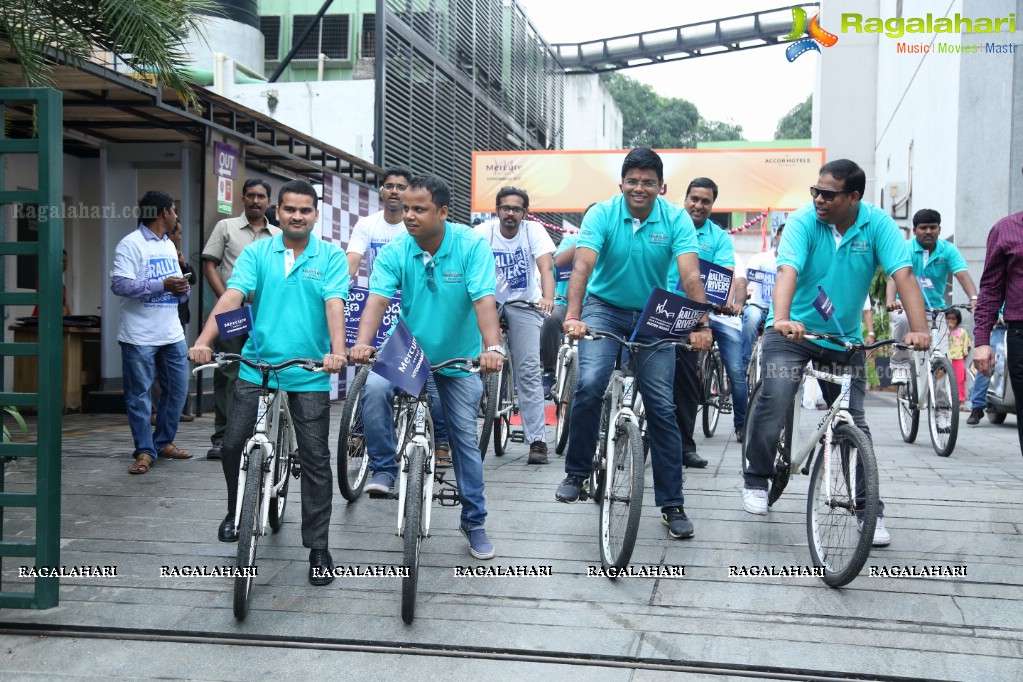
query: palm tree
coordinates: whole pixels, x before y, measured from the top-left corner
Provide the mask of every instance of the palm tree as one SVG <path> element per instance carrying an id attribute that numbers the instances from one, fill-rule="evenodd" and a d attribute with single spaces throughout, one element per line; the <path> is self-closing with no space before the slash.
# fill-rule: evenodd
<path id="1" fill-rule="evenodd" d="M 48 54 L 55 49 L 57 61 L 75 65 L 87 60 L 95 50 L 110 52 L 127 66 L 141 73 L 156 73 L 185 100 L 194 105 L 196 100 L 181 70 L 190 60 L 182 44 L 191 32 L 202 34 L 203 18 L 199 13 L 218 14 L 219 10 L 214 0 L 0 0 L 0 41 L 8 43 L 11 57 L 8 61 L 14 65 L 27 86 L 52 86 L 52 64 Z"/>

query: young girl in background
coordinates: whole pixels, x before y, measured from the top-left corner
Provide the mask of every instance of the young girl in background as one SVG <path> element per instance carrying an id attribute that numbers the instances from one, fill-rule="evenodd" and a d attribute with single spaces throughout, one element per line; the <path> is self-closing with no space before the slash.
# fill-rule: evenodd
<path id="1" fill-rule="evenodd" d="M 954 309 L 946 313 L 946 319 L 949 330 L 948 349 L 948 354 L 953 366 L 958 387 L 958 392 L 960 405 L 965 405 L 966 393 L 966 370 L 965 361 L 972 348 L 972 344 L 968 333 L 961 327 L 962 317 L 958 309 Z"/>

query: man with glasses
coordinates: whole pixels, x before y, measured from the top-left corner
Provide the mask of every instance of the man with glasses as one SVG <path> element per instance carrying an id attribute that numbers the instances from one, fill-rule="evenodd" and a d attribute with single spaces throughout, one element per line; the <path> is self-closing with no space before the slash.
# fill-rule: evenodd
<path id="1" fill-rule="evenodd" d="M 654 287 L 664 287 L 669 263 L 675 263 L 685 294 L 694 301 L 705 302 L 698 263 L 696 234 L 690 216 L 659 196 L 663 185 L 663 162 L 651 148 L 641 147 L 628 152 L 622 167 L 621 194 L 590 209 L 584 217 L 574 257 L 564 330 L 572 339 L 582 339 L 590 327 L 629 338 Z M 684 511 L 680 433 L 671 396 L 675 366 L 673 346 L 667 345 L 639 353 L 638 389 L 644 398 L 654 479 L 655 503 L 661 508 L 663 522 L 672 538 L 692 538 L 694 530 Z M 569 423 L 569 440 L 565 463 L 566 476 L 554 495 L 559 502 L 574 503 L 587 497 L 582 485 L 591 472 L 598 438 L 601 402 L 621 346 L 612 340 L 604 339 L 579 344 L 579 381 Z M 696 349 L 710 349 L 711 337 L 705 318 L 689 338 Z M 636 340 L 646 342 L 653 340 L 641 335 Z"/>
<path id="2" fill-rule="evenodd" d="M 371 274 L 374 260 L 380 249 L 395 238 L 405 232 L 405 226 L 403 222 L 403 195 L 412 176 L 411 170 L 404 167 L 395 167 L 386 170 L 384 180 L 380 190 L 380 196 L 383 203 L 383 209 L 366 217 L 360 218 L 353 228 L 346 252 L 350 276 L 354 282 L 364 256 L 367 263 L 367 273 Z"/>
<path id="3" fill-rule="evenodd" d="M 224 295 L 235 264 L 244 247 L 256 241 L 278 235 L 282 231 L 268 222 L 265 213 L 268 207 L 271 188 L 267 181 L 256 178 L 250 178 L 244 182 L 242 190 L 244 211 L 241 216 L 219 221 L 215 226 L 202 252 L 203 272 L 208 283 L 217 299 Z M 208 459 L 219 460 L 228 415 L 232 407 L 239 370 L 237 362 L 214 371 L 214 393 L 215 409 L 214 432 L 211 438 L 212 447 L 207 454 Z M 217 337 L 213 351 L 240 354 L 247 340 L 247 335 L 241 335 L 225 340 Z M 236 540 L 237 535 L 220 539 L 230 543 Z"/>
<path id="4" fill-rule="evenodd" d="M 814 202 L 789 215 L 778 251 L 773 301 L 762 342 L 763 366 L 762 388 L 747 432 L 746 467 L 744 474 L 743 509 L 750 514 L 767 515 L 767 482 L 774 473 L 775 453 L 785 414 L 801 385 L 802 371 L 809 360 L 836 372 L 851 366 L 853 375 L 849 410 L 857 426 L 870 438 L 863 407 L 866 384 L 863 352 L 851 354 L 826 341 L 808 341 L 803 338 L 807 330 L 834 333 L 860 342 L 860 314 L 875 272 L 880 265 L 892 277 L 904 303 L 912 330 L 902 340 L 920 351 L 929 347 L 930 339 L 924 315 L 923 299 L 901 231 L 888 214 L 863 200 L 865 173 L 853 161 L 842 159 L 824 164 L 810 193 Z M 884 524 L 881 502 L 872 546 L 888 546 L 891 537 Z M 836 398 L 839 387 L 826 382 L 822 389 L 829 404 Z M 820 310 L 828 311 L 824 296 L 833 304 L 833 312 L 827 321 Z"/>
<path id="5" fill-rule="evenodd" d="M 370 294 L 360 320 L 357 341 L 350 354 L 353 363 L 367 364 L 375 350 L 371 344 L 392 296 L 401 289 L 401 316 L 433 365 L 456 357 L 479 357 L 481 372 L 499 372 L 503 361 L 496 304 L 494 258 L 485 240 L 467 226 L 447 222 L 450 192 L 446 183 L 436 176 L 424 175 L 412 178 L 404 195 L 404 220 L 408 234 L 396 238 L 379 252 L 370 281 Z M 482 460 L 477 439 L 477 412 L 483 389 L 480 377 L 447 367 L 433 375 L 442 405 L 431 404 L 431 410 L 443 412 L 449 432 L 456 481 L 461 508 L 460 529 L 469 541 L 470 554 L 477 559 L 491 559 L 496 552 L 484 528 L 486 517 Z M 365 490 L 390 490 L 398 473 L 395 436 L 390 417 L 394 387 L 377 373 L 370 373 L 362 395 L 364 414 L 380 417 L 365 420 L 365 437 L 372 476 Z"/>
<path id="6" fill-rule="evenodd" d="M 949 275 L 953 273 L 969 298 L 971 310 L 977 301 L 977 289 L 968 271 L 965 260 L 955 245 L 946 240 L 939 239 L 941 216 L 935 209 L 921 209 L 913 216 L 913 238 L 909 249 L 914 273 L 922 290 L 927 308 L 945 308 L 944 296 Z M 889 279 L 887 290 L 886 303 L 890 314 L 893 338 L 902 338 L 909 329 L 909 322 L 895 291 L 894 283 Z M 891 357 L 892 383 L 903 384 L 909 381 L 910 352 L 906 350 L 897 349 Z M 943 314 L 937 321 L 939 333 L 939 349 L 947 355 L 948 349 L 948 328 Z"/>
<path id="7" fill-rule="evenodd" d="M 683 204 L 695 227 L 699 251 L 699 258 L 733 272 L 733 277 L 724 308 L 726 313 L 740 312 L 746 296 L 744 272 L 735 272 L 736 259 L 732 239 L 724 229 L 709 218 L 718 194 L 718 187 L 712 179 L 699 177 L 691 181 L 687 187 Z M 699 377 L 698 353 L 678 348 L 676 352 L 676 362 L 674 382 L 674 399 L 682 443 L 683 466 L 697 468 L 705 468 L 708 462 L 697 453 L 694 437 L 696 417 L 701 401 L 702 389 Z M 748 392 L 742 360 L 741 322 L 734 314 L 719 315 L 711 314 L 710 321 L 713 337 L 717 342 L 731 386 L 733 419 L 736 436 L 741 437 L 745 421 Z M 668 276 L 669 288 L 673 290 L 677 277 L 673 268 L 669 267 Z M 736 305 L 731 304 L 738 293 L 739 301 Z"/>
<path id="8" fill-rule="evenodd" d="M 474 228 L 490 245 L 496 265 L 496 301 L 500 307 L 499 315 L 507 320 L 509 344 L 513 362 L 516 386 L 525 439 L 530 444 L 527 464 L 547 464 L 546 421 L 544 410 L 544 394 L 541 381 L 540 338 L 544 315 L 550 315 L 553 309 L 554 283 L 552 253 L 556 250 L 552 240 L 540 223 L 523 219 L 529 207 L 528 193 L 515 187 L 507 186 L 498 191 L 496 202 L 498 221 L 489 221 Z"/>

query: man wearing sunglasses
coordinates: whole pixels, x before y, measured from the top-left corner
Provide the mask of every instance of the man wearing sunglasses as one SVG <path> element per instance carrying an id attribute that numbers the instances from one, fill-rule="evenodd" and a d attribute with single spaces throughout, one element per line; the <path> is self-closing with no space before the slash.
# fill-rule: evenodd
<path id="1" fill-rule="evenodd" d="M 842 159 L 822 165 L 817 183 L 809 189 L 813 202 L 790 215 L 777 254 L 778 271 L 762 343 L 764 372 L 761 393 L 746 434 L 747 445 L 742 508 L 750 514 L 768 514 L 767 482 L 774 473 L 774 457 L 786 409 L 791 405 L 801 384 L 802 370 L 809 360 L 828 366 L 834 372 L 851 365 L 853 376 L 849 410 L 857 426 L 870 438 L 862 407 L 866 388 L 863 351 L 851 355 L 826 341 L 807 341 L 803 337 L 808 330 L 843 335 L 860 342 L 860 314 L 875 272 L 880 265 L 894 279 L 912 329 L 903 342 L 924 351 L 930 343 L 922 296 L 901 231 L 888 214 L 861 199 L 865 188 L 865 174 L 853 161 Z M 882 501 L 873 538 L 873 546 L 887 546 L 891 538 L 884 525 Z M 827 382 L 822 388 L 829 403 L 836 398 L 839 387 Z M 822 295 L 826 295 L 835 308 L 827 321 L 823 317 Z"/>
<path id="2" fill-rule="evenodd" d="M 504 361 L 495 297 L 495 273 L 493 255 L 486 241 L 467 226 L 447 222 L 450 192 L 446 183 L 433 175 L 412 177 L 403 198 L 406 232 L 379 251 L 370 280 L 370 294 L 360 320 L 357 342 L 349 352 L 353 363 L 366 364 L 375 350 L 371 345 L 392 296 L 401 289 L 401 316 L 433 365 L 454 358 L 479 356 L 481 372 L 499 372 Z M 460 529 L 469 541 L 470 554 L 477 559 L 490 559 L 496 554 L 484 528 L 486 517 L 482 460 L 477 439 L 477 412 L 483 389 L 480 377 L 449 367 L 433 374 L 442 405 L 431 404 L 431 410 L 444 410 L 461 508 Z M 390 417 L 394 387 L 377 373 L 370 373 L 362 395 L 364 414 L 375 417 L 365 420 L 365 434 L 371 479 L 365 490 L 390 490 L 398 473 L 395 436 Z"/>
<path id="3" fill-rule="evenodd" d="M 523 219 L 529 206 L 528 193 L 518 188 L 507 185 L 498 192 L 496 202 L 498 220 L 486 222 L 474 228 L 491 246 L 496 268 L 496 300 L 500 307 L 499 316 L 507 321 L 508 336 L 525 439 L 530 444 L 527 464 L 548 464 L 548 451 L 545 433 L 544 394 L 541 378 L 540 339 L 544 316 L 551 314 L 554 305 L 553 242 L 541 224 Z"/>

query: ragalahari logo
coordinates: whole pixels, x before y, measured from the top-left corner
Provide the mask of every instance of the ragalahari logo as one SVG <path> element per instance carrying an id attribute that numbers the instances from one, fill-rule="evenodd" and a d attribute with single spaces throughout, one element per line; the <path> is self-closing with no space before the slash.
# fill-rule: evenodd
<path id="1" fill-rule="evenodd" d="M 793 62 L 801 55 L 811 50 L 820 52 L 820 46 L 829 47 L 834 46 L 838 41 L 838 37 L 822 28 L 819 22 L 819 14 L 814 15 L 808 24 L 806 11 L 800 7 L 792 7 L 793 19 L 791 32 L 785 39 L 794 42 L 786 48 L 786 57 L 789 62 Z M 802 37 L 806 34 L 810 37 Z"/>

